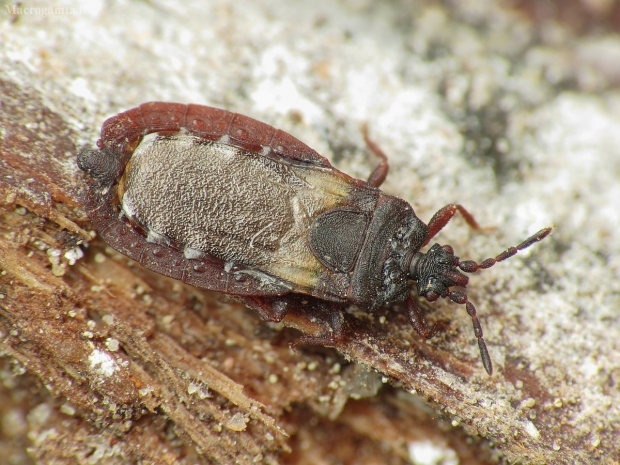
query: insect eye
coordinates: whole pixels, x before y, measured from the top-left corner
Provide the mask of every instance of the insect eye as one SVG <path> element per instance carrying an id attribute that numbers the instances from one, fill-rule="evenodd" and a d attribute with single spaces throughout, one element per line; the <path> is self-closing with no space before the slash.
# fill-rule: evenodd
<path id="1" fill-rule="evenodd" d="M 442 248 L 448 253 L 452 255 L 454 255 L 454 250 L 452 246 L 448 245 L 443 245 Z"/>

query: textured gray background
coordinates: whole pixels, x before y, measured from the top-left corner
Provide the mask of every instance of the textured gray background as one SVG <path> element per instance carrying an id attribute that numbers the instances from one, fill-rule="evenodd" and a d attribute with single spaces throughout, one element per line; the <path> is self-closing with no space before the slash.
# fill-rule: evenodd
<path id="1" fill-rule="evenodd" d="M 371 135 L 390 156 L 391 170 L 383 189 L 411 202 L 419 216 L 427 221 L 438 208 L 455 201 L 467 206 L 481 224 L 495 228 L 490 233 L 474 233 L 458 218 L 437 239 L 452 244 L 461 257 L 483 260 L 546 226 L 556 225 L 552 237 L 510 261 L 472 278 L 469 294 L 477 306 L 497 373 L 493 379 L 498 391 L 513 393 L 496 401 L 528 405 L 519 395 L 519 380 L 508 381 L 501 372 L 505 357 L 522 359 L 521 368 L 536 377 L 552 400 L 546 408 L 557 411 L 573 405 L 570 415 L 560 416 L 567 433 L 584 438 L 584 452 L 615 448 L 605 441 L 618 436 L 620 416 L 620 207 L 620 37 L 604 28 L 579 34 L 560 21 L 538 23 L 500 1 L 466 1 L 452 7 L 424 1 L 380 2 L 357 0 L 313 2 L 222 0 L 205 2 L 139 1 L 92 2 L 88 4 L 28 2 L 21 7 L 72 6 L 72 14 L 44 14 L 37 9 L 16 17 L 9 15 L 5 3 L 0 16 L 0 77 L 42 93 L 46 103 L 74 126 L 80 146 L 93 146 L 104 118 L 146 101 L 161 100 L 208 104 L 243 113 L 288 131 L 330 159 L 339 168 L 356 177 L 366 177 L 375 161 L 366 153 L 359 127 L 367 121 Z M 453 308 L 451 328 L 459 330 L 464 350 L 479 364 L 470 322 L 463 309 Z M 522 414 L 521 431 L 535 439 L 537 419 Z M 564 446 L 559 438 L 549 449 L 558 451 Z M 592 2 L 592 8 L 605 8 L 605 2 Z M 66 173 L 74 173 L 75 165 L 66 165 Z"/>

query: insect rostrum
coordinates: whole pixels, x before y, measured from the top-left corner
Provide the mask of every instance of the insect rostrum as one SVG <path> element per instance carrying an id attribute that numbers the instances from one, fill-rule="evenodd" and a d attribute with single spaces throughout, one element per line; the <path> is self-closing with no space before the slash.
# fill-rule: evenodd
<path id="1" fill-rule="evenodd" d="M 482 262 L 461 261 L 450 246 L 435 244 L 426 252 L 421 251 L 458 210 L 472 227 L 479 228 L 473 217 L 461 205 L 449 204 L 436 213 L 427 225 L 419 219 L 409 204 L 378 189 L 388 172 L 387 159 L 378 146 L 365 135 L 368 146 L 382 160 L 366 182 L 339 172 L 323 157 L 291 135 L 248 117 L 206 106 L 150 102 L 105 120 L 97 150 L 86 150 L 78 155 L 78 166 L 90 175 L 82 197 L 89 219 L 109 245 L 152 270 L 198 287 L 235 295 L 269 321 L 279 321 L 287 314 L 286 296 L 306 294 L 323 300 L 336 313 L 349 303 L 369 311 L 404 300 L 410 320 L 419 334 L 430 339 L 439 327 L 428 327 L 409 289 L 414 281 L 417 293 L 431 302 L 443 297 L 465 305 L 474 325 L 485 369 L 491 374 L 492 366 L 476 311 L 464 292 L 450 288 L 468 286 L 468 277 L 462 273 L 488 268 L 549 235 L 551 228 L 543 229 L 515 247 Z M 334 328 L 329 334 L 301 337 L 300 342 L 330 345 L 342 337 L 342 328 Z"/>

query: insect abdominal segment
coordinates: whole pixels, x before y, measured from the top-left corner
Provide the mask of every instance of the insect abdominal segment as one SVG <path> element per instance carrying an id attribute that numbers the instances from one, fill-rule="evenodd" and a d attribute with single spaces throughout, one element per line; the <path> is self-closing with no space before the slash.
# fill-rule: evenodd
<path id="1" fill-rule="evenodd" d="M 470 225 L 478 226 L 462 206 L 450 205 L 439 211 L 427 225 L 416 216 L 409 204 L 378 189 L 388 171 L 386 157 L 364 132 L 369 148 L 383 160 L 367 182 L 355 179 L 333 168 L 326 159 L 290 135 L 245 116 L 204 106 L 149 102 L 105 121 L 97 150 L 87 150 L 78 155 L 78 166 L 90 175 L 82 197 L 89 218 L 109 245 L 154 271 L 198 287 L 238 296 L 267 320 L 278 321 L 305 296 L 312 296 L 332 321 L 330 334 L 302 337 L 301 343 L 335 344 L 346 336 L 337 316 L 347 303 L 369 310 L 404 300 L 413 326 L 423 337 L 433 337 L 438 327 L 428 328 L 409 290 L 413 280 L 418 294 L 431 302 L 443 297 L 466 306 L 478 339 L 485 369 L 491 373 L 491 364 L 476 311 L 463 292 L 449 289 L 454 286 L 466 287 L 469 279 L 459 271 L 472 272 L 491 266 L 544 238 L 551 230 L 545 230 L 492 259 L 479 263 L 459 260 L 449 246 L 433 245 L 425 254 L 419 250 L 460 210 Z"/>

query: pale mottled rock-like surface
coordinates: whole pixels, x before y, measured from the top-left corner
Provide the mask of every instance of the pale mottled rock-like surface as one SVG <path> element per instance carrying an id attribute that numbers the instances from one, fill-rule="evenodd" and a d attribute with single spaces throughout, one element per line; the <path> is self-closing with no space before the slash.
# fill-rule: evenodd
<path id="1" fill-rule="evenodd" d="M 238 463 L 334 463 L 329 457 L 360 463 L 465 463 L 618 463 L 620 426 L 620 208 L 620 74 L 620 40 L 615 2 L 571 2 L 570 12 L 517 2 L 464 1 L 449 7 L 430 1 L 398 2 L 342 1 L 338 2 L 221 0 L 208 2 L 22 3 L 20 12 L 4 4 L 0 21 L 0 306 L 2 368 L 2 448 L 13 463 L 64 461 L 123 463 L 133 460 Z M 490 378 L 483 371 L 466 311 L 448 303 L 434 303 L 429 319 L 450 320 L 449 329 L 427 343 L 419 339 L 399 312 L 382 312 L 386 319 L 349 315 L 362 329 L 359 339 L 332 350 L 287 349 L 292 333 L 264 324 L 236 303 L 165 280 L 130 264 L 91 236 L 75 193 L 82 177 L 74 161 L 78 149 L 94 145 L 103 119 L 151 99 L 208 104 L 247 114 L 294 134 L 352 176 L 366 177 L 376 161 L 366 153 L 359 126 L 367 121 L 372 137 L 389 155 L 392 169 L 383 189 L 410 201 L 423 221 L 448 202 L 462 202 L 490 232 L 473 232 L 458 218 L 436 239 L 453 245 L 459 256 L 483 260 L 548 225 L 557 227 L 552 236 L 526 252 L 471 279 L 467 294 L 477 306 L 496 371 Z M 374 394 L 382 376 L 366 372 L 358 363 L 378 370 L 396 386 Z M 344 403 L 363 391 L 370 399 Z"/>

